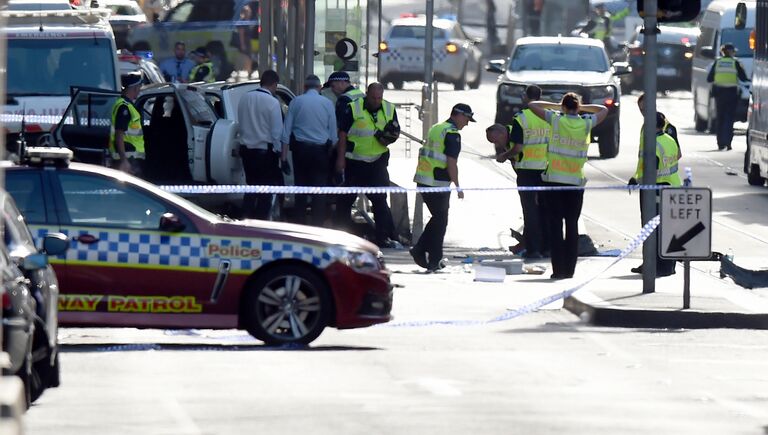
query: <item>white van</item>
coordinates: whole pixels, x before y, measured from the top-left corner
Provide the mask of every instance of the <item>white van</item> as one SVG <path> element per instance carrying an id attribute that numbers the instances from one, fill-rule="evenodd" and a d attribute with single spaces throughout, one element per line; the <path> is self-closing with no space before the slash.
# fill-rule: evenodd
<path id="1" fill-rule="evenodd" d="M 6 20 L 6 25 L 0 29 L 0 37 L 7 38 L 7 96 L 3 106 L 2 121 L 6 130 L 6 141 L 9 151 L 13 152 L 23 119 L 25 126 L 25 135 L 29 145 L 34 145 L 38 139 L 45 136 L 59 121 L 70 101 L 70 86 L 78 86 L 113 91 L 120 91 L 119 72 L 114 35 L 108 21 L 109 11 L 102 9 L 91 9 L 87 7 L 73 8 L 67 0 L 11 0 L 0 12 Z"/>
<path id="2" fill-rule="evenodd" d="M 707 75 L 713 63 L 720 55 L 719 51 L 721 44 L 732 43 L 737 48 L 736 56 L 744 68 L 745 72 L 748 77 L 752 76 L 753 52 L 749 43 L 749 36 L 755 24 L 755 0 L 744 1 L 747 8 L 747 19 L 746 26 L 742 29 L 736 29 L 735 24 L 735 13 L 738 2 L 730 0 L 716 0 L 711 2 L 701 16 L 700 25 L 700 33 L 694 53 L 692 68 L 692 87 L 694 110 L 695 130 L 701 132 L 708 130 L 713 133 L 716 128 L 714 98 L 712 94 L 712 84 L 707 82 Z M 747 110 L 749 103 L 749 83 L 740 83 L 741 97 L 735 117 L 736 121 L 747 121 Z"/>

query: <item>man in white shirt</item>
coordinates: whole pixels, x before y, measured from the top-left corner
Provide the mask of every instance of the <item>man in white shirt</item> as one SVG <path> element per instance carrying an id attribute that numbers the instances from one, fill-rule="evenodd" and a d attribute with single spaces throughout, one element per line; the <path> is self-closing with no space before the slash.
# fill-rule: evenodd
<path id="1" fill-rule="evenodd" d="M 290 104 L 286 117 L 282 140 L 284 147 L 291 146 L 296 184 L 302 186 L 328 186 L 331 174 L 331 153 L 333 145 L 338 141 L 337 124 L 334 107 L 330 100 L 319 94 L 322 85 L 317 75 L 309 75 L 304 82 L 305 93 L 295 98 Z M 311 225 L 323 226 L 328 213 L 327 195 L 322 194 L 314 195 L 297 195 L 297 206 L 299 223 L 304 223 L 306 204 L 311 200 L 312 214 Z"/>
<path id="2" fill-rule="evenodd" d="M 238 118 L 240 133 L 240 155 L 243 163 L 247 184 L 252 185 L 284 185 L 280 165 L 286 173 L 290 170 L 286 163 L 287 149 L 281 146 L 283 128 L 282 111 L 275 94 L 279 81 L 277 73 L 272 70 L 267 70 L 261 75 L 261 87 L 246 94 L 241 100 L 238 107 Z M 244 217 L 267 220 L 270 215 L 272 194 L 246 194 L 243 201 Z"/>

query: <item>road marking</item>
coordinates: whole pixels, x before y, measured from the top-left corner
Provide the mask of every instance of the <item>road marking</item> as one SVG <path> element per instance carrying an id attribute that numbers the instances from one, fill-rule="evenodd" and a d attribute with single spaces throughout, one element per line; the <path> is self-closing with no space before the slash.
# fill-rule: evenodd
<path id="1" fill-rule="evenodd" d="M 463 394 L 460 389 L 457 388 L 452 385 L 457 383 L 457 381 L 437 378 L 430 378 L 418 378 L 414 380 L 401 381 L 400 384 L 405 385 L 414 385 L 436 396 L 449 397 L 457 397 Z"/>
<path id="2" fill-rule="evenodd" d="M 198 435 L 202 435 L 202 430 L 198 427 L 190 416 L 175 398 L 171 398 L 164 401 L 164 405 L 168 411 L 169 415 L 173 418 L 177 425 L 174 429 L 174 433 L 181 434 Z"/>

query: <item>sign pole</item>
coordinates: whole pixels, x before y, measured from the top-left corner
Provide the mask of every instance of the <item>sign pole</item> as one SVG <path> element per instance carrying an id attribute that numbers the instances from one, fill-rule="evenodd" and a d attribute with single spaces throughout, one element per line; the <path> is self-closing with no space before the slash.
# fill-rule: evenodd
<path id="1" fill-rule="evenodd" d="M 656 169 L 654 164 L 656 157 L 656 103 L 657 81 L 656 74 L 645 74 L 644 81 L 645 101 L 644 99 L 643 151 L 644 167 L 640 184 L 649 185 L 656 185 Z M 644 0 L 645 11 L 644 24 L 644 37 L 645 51 L 644 60 L 646 71 L 657 71 L 657 41 L 656 37 L 657 17 L 657 0 Z M 643 245 L 643 261 L 642 265 L 643 293 L 655 293 L 657 238 L 657 230 L 646 239 Z M 656 201 L 659 191 L 644 189 L 640 190 L 642 222 L 648 222 L 658 213 Z"/>
<path id="2" fill-rule="evenodd" d="M 683 261 L 684 271 L 684 281 L 683 304 L 683 309 L 690 309 L 690 261 L 688 260 Z"/>

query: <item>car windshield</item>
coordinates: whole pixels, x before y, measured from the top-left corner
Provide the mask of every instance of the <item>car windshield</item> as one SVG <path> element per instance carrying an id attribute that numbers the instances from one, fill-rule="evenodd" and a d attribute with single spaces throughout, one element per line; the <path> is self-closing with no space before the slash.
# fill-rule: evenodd
<path id="1" fill-rule="evenodd" d="M 603 49 L 599 47 L 586 45 L 545 44 L 518 45 L 509 64 L 508 71 L 545 70 L 580 71 L 593 71 L 604 72 L 608 70 L 609 66 Z"/>
<path id="2" fill-rule="evenodd" d="M 70 95 L 70 86 L 90 87 L 107 90 L 117 90 L 115 66 L 115 54 L 108 38 L 57 39 L 19 39 L 9 38 L 8 43 L 8 53 L 9 65 L 7 73 L 7 94 L 12 95 Z"/>
<path id="3" fill-rule="evenodd" d="M 426 30 L 426 26 L 406 25 L 399 25 L 394 27 L 390 30 L 389 39 L 397 38 L 425 39 Z M 447 31 L 444 29 L 434 28 L 434 39 L 447 39 Z"/>
<path id="4" fill-rule="evenodd" d="M 753 57 L 753 51 L 749 45 L 749 36 L 752 29 L 747 28 L 743 29 L 727 28 L 722 30 L 721 40 L 721 44 L 732 43 L 736 49 L 736 57 L 746 57 L 750 58 Z"/>

